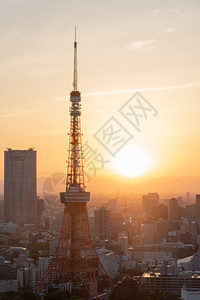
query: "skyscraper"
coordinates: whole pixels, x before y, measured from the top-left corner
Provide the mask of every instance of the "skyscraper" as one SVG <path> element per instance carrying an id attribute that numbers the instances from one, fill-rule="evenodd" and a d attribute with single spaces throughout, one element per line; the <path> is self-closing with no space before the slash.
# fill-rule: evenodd
<path id="1" fill-rule="evenodd" d="M 143 195 L 142 198 L 142 204 L 143 212 L 149 213 L 150 211 L 151 213 L 152 208 L 158 206 L 159 202 L 159 194 L 157 193 L 148 193 L 147 195 Z"/>
<path id="2" fill-rule="evenodd" d="M 197 194 L 196 197 L 196 217 L 199 218 L 200 218 L 200 194 Z"/>
<path id="3" fill-rule="evenodd" d="M 8 150 L 4 152 L 4 215 L 6 222 L 12 221 L 13 222 L 20 226 L 24 225 L 26 223 L 31 224 L 36 222 L 36 201 L 37 197 L 36 184 L 36 152 L 31 148 L 27 150 L 13 150 L 9 148 Z"/>
<path id="4" fill-rule="evenodd" d="M 94 221 L 95 237 L 97 237 L 101 239 L 107 239 L 109 238 L 110 228 L 110 211 L 108 210 L 104 207 L 100 207 L 99 209 L 94 211 Z"/>
<path id="5" fill-rule="evenodd" d="M 177 200 L 176 198 L 171 198 L 169 202 L 169 218 L 172 219 L 176 220 L 178 218 L 177 209 L 178 205 Z"/>

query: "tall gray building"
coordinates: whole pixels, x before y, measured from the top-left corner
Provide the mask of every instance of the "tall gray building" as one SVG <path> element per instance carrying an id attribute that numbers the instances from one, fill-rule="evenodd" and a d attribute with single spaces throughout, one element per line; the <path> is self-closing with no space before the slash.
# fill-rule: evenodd
<path id="1" fill-rule="evenodd" d="M 31 148 L 27 150 L 13 150 L 9 148 L 8 150 L 4 152 L 4 215 L 6 222 L 12 221 L 20 226 L 24 224 L 35 224 L 36 222 L 37 189 L 36 184 L 36 152 Z"/>
<path id="2" fill-rule="evenodd" d="M 98 210 L 94 210 L 94 225 L 95 237 L 97 237 L 101 239 L 109 239 L 110 229 L 110 211 L 108 210 L 104 207 L 100 207 Z"/>

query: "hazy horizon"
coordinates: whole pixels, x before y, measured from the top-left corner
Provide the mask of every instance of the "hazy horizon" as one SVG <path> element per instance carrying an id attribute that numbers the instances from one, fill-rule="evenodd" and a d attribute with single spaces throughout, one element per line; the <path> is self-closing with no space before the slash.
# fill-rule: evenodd
<path id="1" fill-rule="evenodd" d="M 87 190 L 91 192 L 92 195 L 99 194 L 111 194 L 116 195 L 120 190 L 120 194 L 143 194 L 147 193 L 158 192 L 160 196 L 166 195 L 170 196 L 171 195 L 184 196 L 188 192 L 192 195 L 200 194 L 200 176 L 188 176 L 176 177 L 172 176 L 148 177 L 148 176 L 140 178 L 127 180 L 120 176 L 116 178 L 104 175 L 92 178 L 91 182 L 87 183 L 86 181 Z M 45 192 L 44 184 L 46 180 L 50 177 L 50 178 L 55 174 L 50 174 L 46 177 L 38 177 L 37 182 L 37 192 L 39 196 L 42 196 L 43 192 Z M 61 185 L 60 182 L 56 188 L 55 186 L 55 191 L 60 192 L 65 190 L 65 187 L 62 181 Z M 0 195 L 4 195 L 4 181 L 0 179 Z M 105 179 L 108 184 L 105 186 Z"/>

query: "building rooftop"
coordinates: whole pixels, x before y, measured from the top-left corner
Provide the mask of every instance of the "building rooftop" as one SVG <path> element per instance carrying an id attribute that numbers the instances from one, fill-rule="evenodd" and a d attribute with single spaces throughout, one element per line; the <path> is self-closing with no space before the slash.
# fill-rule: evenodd
<path id="1" fill-rule="evenodd" d="M 21 247 L 10 247 L 10 250 L 13 251 L 27 251 L 27 248 Z"/>
<path id="2" fill-rule="evenodd" d="M 193 256 L 190 256 L 180 259 L 177 260 L 177 265 L 180 266 L 180 263 L 188 263 L 190 260 L 191 262 L 191 260 Z"/>
<path id="3" fill-rule="evenodd" d="M 161 273 L 159 272 L 148 272 L 143 274 L 142 277 L 145 278 L 156 278 L 163 277 L 161 278 L 168 277 L 181 277 L 196 278 L 200 279 L 200 270 L 199 272 L 197 271 L 194 272 L 190 271 L 183 271 L 182 273 L 181 271 L 179 275 L 161 275 Z"/>

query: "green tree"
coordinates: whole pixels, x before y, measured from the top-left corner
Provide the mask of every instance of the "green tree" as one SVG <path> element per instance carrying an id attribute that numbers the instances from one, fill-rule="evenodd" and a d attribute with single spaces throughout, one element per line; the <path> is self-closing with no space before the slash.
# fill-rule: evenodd
<path id="1" fill-rule="evenodd" d="M 17 292 L 15 292 L 11 291 L 3 293 L 0 293 L 0 300 L 38 300 L 40 299 L 38 295 L 34 294 L 32 291 L 28 290 L 21 290 Z"/>
<path id="2" fill-rule="evenodd" d="M 41 298 L 36 294 L 34 293 L 30 290 L 19 290 L 19 292 L 17 294 L 16 300 L 38 300 Z"/>
<path id="3" fill-rule="evenodd" d="M 179 295 L 177 295 L 171 294 L 170 296 L 170 294 L 166 296 L 166 300 L 180 300 L 181 299 Z"/>
<path id="4" fill-rule="evenodd" d="M 147 290 L 143 291 L 139 291 L 137 295 L 136 300 L 180 300 L 180 296 L 178 295 L 168 294 L 161 291 L 155 291 L 152 293 L 149 292 L 151 291 L 146 291 Z"/>
<path id="5" fill-rule="evenodd" d="M 69 293 L 65 291 L 58 291 L 51 293 L 47 294 L 44 296 L 44 300 L 64 300 L 68 299 L 75 300 L 80 300 L 84 299 L 77 296 L 73 296 L 69 295 Z"/>
<path id="6" fill-rule="evenodd" d="M 155 300 L 150 296 L 150 292 L 148 291 L 139 291 L 136 297 L 136 300 Z"/>
<path id="7" fill-rule="evenodd" d="M 64 291 L 57 291 L 55 292 L 54 292 L 47 294 L 44 296 L 44 300 L 62 300 L 69 299 L 69 297 L 70 297 L 68 293 Z"/>
<path id="8" fill-rule="evenodd" d="M 42 256 L 39 253 L 40 250 L 49 250 L 49 246 L 48 243 L 43 243 L 31 242 L 27 245 L 27 249 L 29 250 L 29 255 L 32 259 L 37 260 L 38 260 L 39 256 Z"/>
<path id="9" fill-rule="evenodd" d="M 15 300 L 17 295 L 17 293 L 12 291 L 4 293 L 0 293 L 0 300 Z"/>

